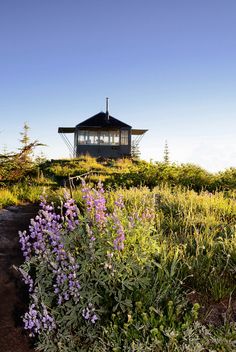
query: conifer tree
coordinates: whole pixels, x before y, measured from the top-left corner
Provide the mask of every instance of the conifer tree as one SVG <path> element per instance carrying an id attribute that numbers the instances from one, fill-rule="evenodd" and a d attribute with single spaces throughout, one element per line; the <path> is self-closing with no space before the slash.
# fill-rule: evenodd
<path id="1" fill-rule="evenodd" d="M 45 145 L 40 143 L 36 140 L 32 142 L 29 137 L 28 133 L 29 127 L 26 122 L 23 127 L 23 132 L 20 132 L 21 137 L 20 141 L 22 146 L 19 148 L 17 153 L 8 153 L 6 149 L 2 155 L 0 152 L 0 180 L 9 181 L 18 181 L 22 179 L 27 175 L 34 169 L 36 165 L 32 157 L 33 152 L 36 147 Z"/>
<path id="2" fill-rule="evenodd" d="M 140 146 L 136 143 L 132 142 L 131 147 L 131 155 L 134 159 L 135 158 L 139 159 L 140 157 L 140 153 L 141 155 L 139 147 Z"/>
<path id="3" fill-rule="evenodd" d="M 167 140 L 165 141 L 164 152 L 164 163 L 168 164 L 169 162 L 169 150 Z"/>
<path id="4" fill-rule="evenodd" d="M 24 132 L 20 132 L 20 134 L 22 137 L 20 140 L 21 143 L 23 148 L 25 147 L 29 144 L 30 140 L 28 133 L 30 128 L 28 124 L 26 123 L 28 122 L 24 122 L 23 131 Z"/>

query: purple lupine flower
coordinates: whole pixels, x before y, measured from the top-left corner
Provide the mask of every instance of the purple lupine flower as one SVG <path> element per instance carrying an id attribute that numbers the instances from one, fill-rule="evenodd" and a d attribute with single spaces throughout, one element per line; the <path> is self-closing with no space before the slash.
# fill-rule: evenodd
<path id="1" fill-rule="evenodd" d="M 68 195 L 66 193 L 65 196 L 66 201 L 64 204 L 64 208 L 66 209 L 65 216 L 65 224 L 69 231 L 73 231 L 78 225 L 79 224 L 78 219 L 78 208 L 76 204 L 74 199 L 70 199 Z"/>
<path id="2" fill-rule="evenodd" d="M 29 260 L 34 255 L 47 261 L 51 270 L 54 274 L 55 282 L 53 286 L 54 287 L 54 291 L 58 296 L 58 303 L 61 304 L 71 298 L 72 298 L 77 302 L 79 298 L 80 285 L 77 278 L 78 265 L 75 264 L 75 260 L 72 255 L 65 250 L 62 234 L 63 230 L 62 222 L 63 220 L 61 216 L 55 213 L 53 204 L 48 205 L 45 199 L 42 198 L 41 203 L 41 209 L 35 219 L 36 220 L 31 220 L 31 224 L 29 228 L 29 236 L 26 231 L 20 233 L 20 240 L 21 248 L 25 257 L 25 260 Z M 78 212 L 73 200 L 67 199 L 65 203 L 65 207 L 66 209 L 64 221 L 66 224 L 66 229 L 69 231 L 73 230 L 77 224 L 77 216 Z M 25 278 L 25 282 L 29 284 L 31 291 L 33 288 L 33 283 L 30 282 L 30 278 Z M 68 282 L 73 280 L 73 285 Z M 68 278 L 71 273 L 71 279 Z"/>
<path id="3" fill-rule="evenodd" d="M 104 191 L 102 183 L 99 181 L 98 185 L 98 189 L 95 193 L 96 198 L 94 199 L 95 213 L 95 218 L 98 224 L 104 224 L 106 221 L 106 215 L 107 217 L 106 210 L 106 200 L 104 196 Z"/>
<path id="4" fill-rule="evenodd" d="M 54 271 L 56 280 L 55 281 L 54 287 L 54 291 L 58 296 L 58 304 L 60 305 L 71 298 L 73 298 L 75 302 L 78 302 L 80 295 L 79 291 L 81 287 L 79 282 L 77 278 L 78 265 L 76 264 L 71 264 L 68 259 L 68 261 L 64 261 L 59 268 L 59 269 Z M 73 257 L 73 261 L 74 263 L 74 259 Z"/>
<path id="5" fill-rule="evenodd" d="M 104 225 L 107 219 L 106 208 L 106 201 L 104 195 L 104 191 L 102 183 L 100 181 L 98 184 L 97 190 L 87 187 L 84 181 L 82 181 L 82 185 L 83 199 L 85 200 L 86 208 L 88 214 L 90 218 L 91 219 L 100 227 Z"/>
<path id="6" fill-rule="evenodd" d="M 23 255 L 24 256 L 26 261 L 30 259 L 31 253 L 31 244 L 29 240 L 30 240 L 30 236 L 28 235 L 27 235 L 26 231 L 20 232 L 22 231 L 19 231 L 19 235 L 20 239 L 19 240 L 21 247 L 21 248 Z"/>
<path id="7" fill-rule="evenodd" d="M 114 223 L 113 228 L 116 231 L 117 235 L 117 236 L 113 242 L 114 246 L 114 249 L 119 251 L 124 249 L 124 247 L 125 235 L 123 226 L 116 213 L 114 212 L 111 217 Z"/>
<path id="8" fill-rule="evenodd" d="M 32 255 L 36 254 L 43 257 L 47 255 L 46 251 L 48 246 L 48 242 L 55 244 L 54 240 L 58 237 L 61 229 L 60 218 L 57 214 L 54 213 L 54 209 L 53 204 L 49 206 L 46 202 L 46 200 L 42 198 L 40 203 L 41 209 L 38 214 L 35 218 L 31 220 L 31 224 L 29 227 L 29 235 L 26 231 L 22 232 L 19 232 L 20 238 L 20 243 L 21 247 L 25 260 L 29 260 L 32 256 Z"/>
<path id="9" fill-rule="evenodd" d="M 128 227 L 130 229 L 134 228 L 135 224 L 135 218 L 133 216 L 129 216 L 128 219 L 129 220 Z"/>
<path id="10" fill-rule="evenodd" d="M 82 314 L 83 318 L 88 321 L 91 322 L 93 323 L 91 324 L 95 324 L 96 321 L 100 319 L 99 318 L 95 312 L 95 308 L 94 307 L 90 302 L 87 307 L 83 309 Z"/>
<path id="11" fill-rule="evenodd" d="M 146 209 L 141 215 L 141 219 L 145 221 L 146 220 L 148 221 L 154 219 L 155 215 L 155 212 L 150 209 Z"/>
<path id="12" fill-rule="evenodd" d="M 93 196 L 92 192 L 90 188 L 86 186 L 86 184 L 84 180 L 82 180 L 82 193 L 84 194 L 82 198 L 85 200 L 86 205 L 86 209 L 88 213 L 92 213 L 93 208 L 93 204 L 94 200 L 93 201 Z"/>
<path id="13" fill-rule="evenodd" d="M 51 331 L 55 329 L 56 325 L 54 319 L 49 313 L 45 305 L 42 305 L 42 309 L 40 310 L 37 308 L 35 304 L 31 304 L 31 305 L 28 312 L 26 312 L 23 318 L 24 326 L 25 329 L 30 331 L 30 336 L 34 336 L 43 332 L 44 331 Z"/>
<path id="14" fill-rule="evenodd" d="M 114 203 L 117 208 L 122 209 L 124 208 L 124 203 L 122 194 L 121 196 L 120 194 L 117 200 L 116 199 Z"/>
<path id="15" fill-rule="evenodd" d="M 25 314 L 23 320 L 24 324 L 24 328 L 31 331 L 30 335 L 33 336 L 35 336 L 35 334 L 39 333 L 41 324 L 40 321 L 39 313 L 38 312 L 35 308 L 35 304 L 33 304 L 29 307 L 29 311 L 26 313 Z"/>
<path id="16" fill-rule="evenodd" d="M 91 320 L 92 323 L 95 324 L 95 322 L 99 319 L 97 315 L 95 314 L 93 314 L 90 320 Z"/>
<path id="17" fill-rule="evenodd" d="M 94 243 L 96 239 L 97 238 L 93 235 L 93 231 L 89 225 L 87 224 L 86 228 L 90 243 L 89 241 L 89 248 L 92 249 L 94 245 Z"/>

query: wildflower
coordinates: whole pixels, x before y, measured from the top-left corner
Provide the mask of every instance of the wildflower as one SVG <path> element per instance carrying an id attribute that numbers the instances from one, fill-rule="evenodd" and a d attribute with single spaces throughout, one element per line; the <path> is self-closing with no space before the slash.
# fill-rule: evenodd
<path id="1" fill-rule="evenodd" d="M 44 331 L 50 331 L 56 328 L 56 325 L 54 319 L 49 313 L 45 305 L 42 305 L 41 311 L 37 309 L 35 304 L 31 304 L 27 313 L 25 313 L 23 320 L 25 329 L 30 331 L 30 336 L 35 336 L 35 334 L 39 334 L 43 332 Z"/>
<path id="2" fill-rule="evenodd" d="M 96 324 L 94 323 L 99 319 L 95 312 L 95 308 L 94 307 L 90 302 L 87 307 L 83 309 L 82 314 L 83 318 L 88 321 L 92 322 L 92 324 Z"/>
<path id="3" fill-rule="evenodd" d="M 114 249 L 119 251 L 124 249 L 124 247 L 125 235 L 123 226 L 120 221 L 117 215 L 115 214 L 113 214 L 112 218 L 114 222 L 113 228 L 114 228 L 117 234 L 117 236 L 114 241 L 113 243 L 114 245 Z"/>
<path id="4" fill-rule="evenodd" d="M 42 259 L 47 262 L 54 275 L 55 281 L 54 286 L 54 293 L 58 295 L 58 305 L 72 298 L 77 302 L 79 298 L 80 285 L 77 278 L 78 265 L 75 264 L 75 260 L 72 255 L 65 250 L 62 234 L 63 232 L 62 220 L 61 216 L 55 213 L 53 204 L 49 205 L 43 197 L 41 200 L 41 209 L 35 219 L 31 220 L 31 224 L 29 228 L 29 234 L 25 231 L 20 233 L 20 242 L 22 251 L 26 261 L 29 261 L 32 256 L 36 255 L 39 260 Z M 66 210 L 64 220 L 64 222 L 68 231 L 72 231 L 77 225 L 77 216 L 78 212 L 74 200 L 67 198 L 64 206 Z M 30 277 L 23 276 L 24 280 L 29 286 L 29 292 L 33 292 L 33 283 Z"/>
<path id="5" fill-rule="evenodd" d="M 20 268 L 18 269 L 22 276 L 22 278 L 25 284 L 29 286 L 29 291 L 30 293 L 33 292 L 34 284 L 32 277 L 22 269 Z"/>
<path id="6" fill-rule="evenodd" d="M 107 219 L 106 208 L 106 201 L 104 195 L 104 191 L 103 186 L 101 182 L 98 183 L 98 187 L 97 190 L 93 189 L 92 190 L 86 186 L 85 182 L 83 180 L 82 185 L 83 199 L 85 200 L 86 208 L 87 212 L 91 219 L 93 221 L 100 227 L 102 227 L 105 223 Z"/>
<path id="7" fill-rule="evenodd" d="M 122 209 L 124 208 L 123 196 L 121 195 L 120 194 L 117 200 L 116 199 L 114 203 L 117 208 Z"/>
<path id="8" fill-rule="evenodd" d="M 66 209 L 65 216 L 65 222 L 66 226 L 69 231 L 72 231 L 78 226 L 79 222 L 77 216 L 78 218 L 78 209 L 75 203 L 75 201 L 74 199 L 70 199 L 68 195 L 66 193 L 65 195 L 66 201 L 64 204 L 64 208 Z"/>

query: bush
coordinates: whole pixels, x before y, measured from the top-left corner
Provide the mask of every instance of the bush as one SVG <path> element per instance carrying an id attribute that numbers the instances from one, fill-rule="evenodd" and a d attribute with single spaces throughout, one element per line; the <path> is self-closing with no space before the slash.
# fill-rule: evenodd
<path id="1" fill-rule="evenodd" d="M 194 323 L 198 317 L 199 304 L 189 302 L 188 293 L 196 291 L 204 302 L 205 295 L 217 300 L 231 294 L 235 288 L 235 261 L 236 255 L 235 236 L 227 222 L 235 213 L 234 201 L 225 199 L 222 194 L 214 196 L 204 192 L 199 194 L 192 191 L 182 191 L 166 188 L 157 188 L 151 191 L 147 188 L 111 191 L 105 193 L 100 183 L 97 189 L 92 189 L 84 183 L 79 198 L 82 202 L 79 210 L 73 200 L 67 199 L 59 214 L 55 213 L 54 206 L 42 201 L 40 213 L 31 224 L 29 233 L 21 233 L 20 242 L 26 261 L 20 269 L 25 281 L 29 285 L 30 297 L 29 309 L 24 318 L 25 327 L 32 335 L 37 337 L 38 348 L 43 351 L 133 351 L 201 351 L 208 348 L 218 348 L 221 342 L 227 348 L 234 345 L 232 334 L 228 329 L 229 341 L 224 341 L 224 335 L 219 330 L 217 339 L 212 329 Z M 196 350 L 190 339 L 190 335 L 196 343 Z"/>
<path id="2" fill-rule="evenodd" d="M 135 211 L 129 205 L 129 200 L 117 194 L 110 196 L 107 205 L 101 185 L 95 190 L 83 185 L 84 213 L 80 215 L 73 200 L 68 199 L 64 205 L 65 213 L 60 215 L 55 214 L 53 206 L 43 201 L 40 213 L 31 224 L 30 233 L 23 232 L 20 236 L 21 245 L 25 258 L 25 262 L 21 269 L 25 281 L 29 286 L 31 300 L 29 309 L 24 318 L 25 327 L 30 333 L 39 337 L 39 349 L 54 351 L 96 351 L 103 346 L 113 351 L 128 350 L 132 344 L 152 342 L 158 340 L 163 345 L 169 340 L 164 331 L 171 326 L 180 332 L 188 326 L 195 316 L 197 307 L 191 308 L 181 297 L 181 285 L 173 278 L 181 265 L 179 253 L 170 253 L 166 259 L 164 268 L 158 257 L 157 235 L 154 226 L 155 221 L 154 198 L 148 189 Z M 140 192 L 135 190 L 136 196 Z"/>

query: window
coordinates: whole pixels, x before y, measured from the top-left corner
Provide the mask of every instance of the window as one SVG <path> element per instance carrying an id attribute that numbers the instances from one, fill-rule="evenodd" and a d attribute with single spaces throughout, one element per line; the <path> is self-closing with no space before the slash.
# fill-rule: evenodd
<path id="1" fill-rule="evenodd" d="M 87 144 L 98 144 L 99 137 L 98 139 L 98 133 L 95 131 L 89 131 L 88 134 L 88 139 Z"/>
<path id="2" fill-rule="evenodd" d="M 109 132 L 107 131 L 101 131 L 100 134 L 100 144 L 110 144 L 109 141 Z"/>
<path id="3" fill-rule="evenodd" d="M 87 131 L 79 131 L 78 136 L 78 144 L 85 144 L 87 137 Z"/>
<path id="4" fill-rule="evenodd" d="M 119 131 L 120 130 L 115 130 L 117 131 L 110 131 L 109 134 L 109 141 L 110 145 L 118 145 L 120 144 Z"/>
<path id="5" fill-rule="evenodd" d="M 89 145 L 119 145 L 120 143 L 120 130 L 100 131 L 79 130 L 78 133 L 78 144 L 80 145 L 84 144 Z M 123 144 L 128 144 L 128 135 L 128 131 L 121 131 L 126 133 L 127 132 L 124 136 L 124 142 Z M 125 138 L 127 139 L 127 143 L 126 142 Z"/>
<path id="6" fill-rule="evenodd" d="M 126 130 L 121 130 L 121 145 L 128 145 L 128 131 Z"/>
<path id="7" fill-rule="evenodd" d="M 98 144 L 99 138 L 99 136 L 97 132 L 95 131 L 80 130 L 78 133 L 78 144 L 86 144 L 90 145 L 94 144 Z"/>
<path id="8" fill-rule="evenodd" d="M 101 131 L 100 134 L 100 144 L 113 145 L 119 145 L 119 130 L 114 130 L 116 131 Z"/>

